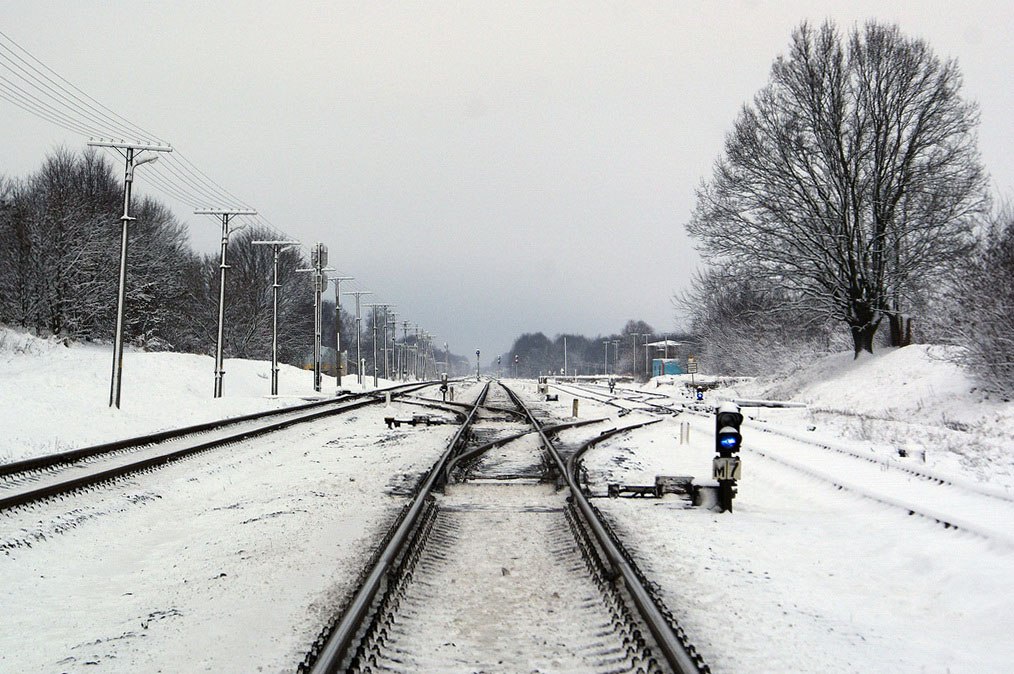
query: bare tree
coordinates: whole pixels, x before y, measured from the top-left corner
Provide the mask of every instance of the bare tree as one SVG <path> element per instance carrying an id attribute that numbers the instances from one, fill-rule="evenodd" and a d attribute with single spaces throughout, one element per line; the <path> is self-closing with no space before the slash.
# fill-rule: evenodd
<path id="1" fill-rule="evenodd" d="M 702 185 L 688 231 L 699 240 L 704 258 L 759 287 L 784 289 L 788 298 L 849 326 L 855 354 L 873 349 L 873 338 L 883 318 L 889 317 L 900 340 L 903 315 L 924 287 L 953 267 L 953 261 L 967 251 L 972 220 L 987 207 L 986 180 L 976 149 L 977 107 L 960 99 L 961 76 L 955 61 L 940 62 L 924 42 L 905 38 L 896 27 L 871 23 L 853 30 L 845 44 L 832 22 L 817 30 L 805 22 L 794 32 L 789 55 L 775 60 L 769 83 L 740 114 L 710 181 Z"/>
<path id="2" fill-rule="evenodd" d="M 689 320 L 695 341 L 699 343 L 698 359 L 705 371 L 730 375 L 754 375 L 787 370 L 802 359 L 828 350 L 831 337 L 826 321 L 819 313 L 806 311 L 783 289 L 755 285 L 747 278 L 714 269 L 696 274 L 690 290 L 673 298 L 674 306 L 679 314 Z"/>
<path id="3" fill-rule="evenodd" d="M 957 308 L 952 314 L 953 322 L 950 326 L 957 344 L 962 347 L 957 359 L 974 373 L 984 389 L 999 393 L 1009 400 L 1014 394 L 1014 272 L 1014 208 L 1006 206 L 988 222 L 981 234 L 978 246 L 949 285 L 946 297 Z"/>

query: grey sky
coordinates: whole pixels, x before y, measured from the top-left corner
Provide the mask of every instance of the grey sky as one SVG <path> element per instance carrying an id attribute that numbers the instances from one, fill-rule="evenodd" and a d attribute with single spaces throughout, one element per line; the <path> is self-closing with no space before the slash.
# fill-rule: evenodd
<path id="1" fill-rule="evenodd" d="M 980 149 L 999 196 L 1014 195 L 1014 165 L 1009 145 L 1014 7 L 1006 2 L 611 2 L 533 3 L 507 2 L 419 3 L 43 1 L 5 1 L 1 29 L 57 72 L 118 113 L 169 140 L 212 178 L 260 210 L 276 227 L 305 242 L 325 241 L 338 268 L 358 278 L 350 288 L 370 289 L 460 353 L 502 351 L 521 332 L 607 334 L 635 317 L 666 331 L 674 326 L 670 295 L 684 286 L 697 261 L 682 227 L 693 207 L 695 186 L 708 174 L 739 109 L 765 83 L 772 60 L 784 51 L 799 20 L 833 18 L 843 27 L 868 18 L 897 22 L 906 34 L 926 38 L 939 56 L 957 58 L 965 76 L 965 95 L 981 104 Z M 2 173 L 21 176 L 37 168 L 44 154 L 59 145 L 82 148 L 85 140 L 2 102 Z M 217 242 L 218 225 L 165 198 L 190 226 L 195 247 L 210 252 Z M 141 168 L 135 189 L 164 198 L 146 185 Z"/>

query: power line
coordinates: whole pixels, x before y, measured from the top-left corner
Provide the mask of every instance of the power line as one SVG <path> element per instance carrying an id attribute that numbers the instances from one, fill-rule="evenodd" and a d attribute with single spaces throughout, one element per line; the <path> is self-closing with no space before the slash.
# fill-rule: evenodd
<path id="1" fill-rule="evenodd" d="M 169 145 L 165 140 L 106 106 L 55 71 L 4 32 L 0 33 L 0 98 L 41 119 L 65 130 L 94 140 L 106 137 L 142 140 L 150 144 Z M 144 178 L 157 191 L 192 208 L 201 208 L 223 203 L 239 206 L 252 210 L 251 205 L 217 182 L 176 148 L 161 161 L 151 165 Z M 252 223 L 271 232 L 280 239 L 296 239 L 259 213 Z M 353 290 L 365 293 L 364 286 L 357 281 L 350 283 Z M 300 247 L 309 256 L 309 245 Z"/>

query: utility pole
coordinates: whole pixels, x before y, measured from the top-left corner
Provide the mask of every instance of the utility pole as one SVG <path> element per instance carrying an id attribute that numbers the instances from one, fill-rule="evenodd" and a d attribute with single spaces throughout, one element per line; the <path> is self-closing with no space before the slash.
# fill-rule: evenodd
<path id="1" fill-rule="evenodd" d="M 252 216 L 258 213 L 253 209 L 225 209 L 214 208 L 210 209 L 198 209 L 193 212 L 198 215 L 212 215 L 221 217 L 222 227 L 220 268 L 220 279 L 216 355 L 214 398 L 222 398 L 222 386 L 224 374 L 223 360 L 224 318 L 225 288 L 227 268 L 227 249 L 229 237 L 233 231 L 238 231 L 242 226 L 233 230 L 229 229 L 229 222 L 232 217 L 240 215 Z"/>
<path id="2" fill-rule="evenodd" d="M 425 353 L 426 357 L 424 362 L 423 375 L 423 379 L 426 380 L 429 369 L 432 366 L 433 378 L 436 379 L 436 366 L 435 353 L 433 347 L 433 340 L 434 336 L 428 333 L 424 333 Z"/>
<path id="3" fill-rule="evenodd" d="M 563 337 L 564 355 L 564 364 L 563 373 L 565 377 L 568 373 L 567 352 L 567 337 L 565 336 Z"/>
<path id="4" fill-rule="evenodd" d="M 408 356 L 407 352 L 408 344 L 407 340 L 409 321 L 403 319 L 403 332 L 402 355 L 401 373 L 403 381 L 407 381 Z"/>
<path id="5" fill-rule="evenodd" d="M 158 152 L 172 152 L 172 146 L 140 144 L 99 140 L 87 142 L 89 146 L 115 148 L 125 159 L 123 214 L 120 218 L 121 224 L 121 244 L 113 359 L 112 368 L 109 406 L 120 409 L 122 372 L 122 356 L 124 332 L 124 317 L 129 223 L 135 219 L 130 214 L 131 191 L 135 167 L 157 160 L 157 154 L 137 161 L 137 155 L 145 151 Z"/>
<path id="6" fill-rule="evenodd" d="M 604 339 L 604 375 L 608 376 L 608 341 Z"/>
<path id="7" fill-rule="evenodd" d="M 447 374 L 451 376 L 450 367 L 449 354 L 449 350 L 448 343 L 444 341 L 445 357 L 445 366 Z"/>
<path id="8" fill-rule="evenodd" d="M 420 380 L 419 368 L 420 326 L 415 323 L 415 336 L 414 367 L 413 365 L 415 379 Z"/>
<path id="9" fill-rule="evenodd" d="M 388 349 L 389 309 L 398 305 L 390 304 L 384 304 L 383 338 L 384 368 L 384 375 L 385 379 L 390 380 Z"/>
<path id="10" fill-rule="evenodd" d="M 350 293 L 344 293 L 347 295 L 356 295 L 356 379 L 361 387 L 363 384 L 363 363 L 362 340 L 363 333 L 362 322 L 362 317 L 359 311 L 359 298 L 365 295 L 370 295 L 374 294 L 367 290 L 355 290 Z"/>
<path id="11" fill-rule="evenodd" d="M 278 279 L 278 269 L 280 253 L 294 246 L 300 245 L 298 241 L 286 241 L 273 240 L 269 241 L 252 241 L 252 245 L 272 245 L 273 264 L 272 304 L 273 308 L 272 337 L 271 395 L 278 395 L 278 294 L 281 286 Z"/>
<path id="12" fill-rule="evenodd" d="M 357 371 L 357 380 L 360 386 L 362 386 L 362 369 L 361 346 L 361 322 L 360 299 L 362 295 L 372 294 L 372 291 L 353 291 L 344 294 L 349 295 L 354 295 L 356 299 L 356 333 Z"/>
<path id="13" fill-rule="evenodd" d="M 618 368 L 619 360 L 618 353 L 619 355 L 619 346 L 620 340 L 613 340 L 612 342 L 614 346 L 614 374 L 619 374 Z"/>
<path id="14" fill-rule="evenodd" d="M 632 332 L 631 335 L 634 339 L 634 343 L 631 347 L 631 369 L 635 379 L 637 379 L 637 368 L 638 364 L 637 349 L 637 332 Z"/>
<path id="15" fill-rule="evenodd" d="M 391 339 L 390 354 L 390 369 L 393 370 L 394 378 L 391 378 L 389 371 L 385 370 L 385 377 L 393 381 L 397 378 L 397 352 L 396 329 L 397 322 L 396 318 L 398 314 L 392 311 L 389 314 L 385 311 L 385 368 L 387 364 L 387 344 L 388 332 L 390 332 Z"/>
<path id="16" fill-rule="evenodd" d="M 651 372 L 649 358 L 649 352 L 648 345 L 650 336 L 651 338 L 651 333 L 644 333 L 645 341 L 644 345 L 645 357 L 645 373 L 646 379 L 650 379 L 652 374 Z"/>
<path id="17" fill-rule="evenodd" d="M 378 372 L 379 368 L 378 353 L 378 343 L 377 334 L 378 322 L 377 309 L 382 307 L 386 310 L 388 306 L 394 306 L 384 303 L 374 303 L 363 305 L 373 309 L 373 356 L 374 388 L 378 387 Z M 386 344 L 386 318 L 385 320 L 384 338 Z M 386 345 L 385 347 L 385 377 L 386 375 Z"/>
<path id="18" fill-rule="evenodd" d="M 371 303 L 364 306 L 372 309 L 372 333 L 373 355 L 373 388 L 376 389 L 378 385 L 377 341 L 377 308 L 382 305 L 378 303 Z"/>
<path id="19" fill-rule="evenodd" d="M 326 267 L 328 256 L 327 246 L 318 241 L 311 250 L 311 269 L 296 270 L 300 272 L 312 272 L 314 281 L 314 327 L 315 325 L 313 358 L 314 372 L 314 391 L 321 392 L 322 326 L 323 321 L 322 306 L 323 291 L 327 288 L 328 276 L 323 272 L 336 270 Z"/>
<path id="20" fill-rule="evenodd" d="M 336 395 L 340 393 L 342 381 L 342 372 L 340 338 L 341 322 L 340 311 L 341 313 L 340 294 L 341 296 L 340 286 L 342 281 L 353 280 L 355 277 L 347 276 L 332 276 L 331 279 L 335 284 L 335 336 L 336 382 Z"/>

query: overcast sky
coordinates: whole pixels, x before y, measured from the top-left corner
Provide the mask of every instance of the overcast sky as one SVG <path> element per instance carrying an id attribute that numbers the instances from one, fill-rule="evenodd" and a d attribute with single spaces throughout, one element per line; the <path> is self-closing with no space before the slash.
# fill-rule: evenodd
<path id="1" fill-rule="evenodd" d="M 698 261 L 683 228 L 694 206 L 694 189 L 708 173 L 741 106 L 765 84 L 773 58 L 786 51 L 792 29 L 802 20 L 834 19 L 843 27 L 871 18 L 898 23 L 906 34 L 926 38 L 939 56 L 957 58 L 965 77 L 964 94 L 981 104 L 980 149 L 998 195 L 1014 196 L 1011 132 L 1014 3 L 941 1 L 817 2 L 315 2 L 192 2 L 3 0 L 0 30 L 80 88 L 126 118 L 168 140 L 214 180 L 258 209 L 276 227 L 299 240 L 329 244 L 332 263 L 357 279 L 349 288 L 371 290 L 461 354 L 503 352 L 521 332 L 605 334 L 619 331 L 628 319 L 644 319 L 661 332 L 674 328 L 671 295 L 685 286 Z M 0 100 L 0 173 L 19 177 L 37 168 L 54 147 L 83 148 L 85 140 Z M 142 166 L 134 190 L 163 198 L 189 226 L 195 247 L 211 253 L 218 242 L 219 225 L 146 186 Z"/>

